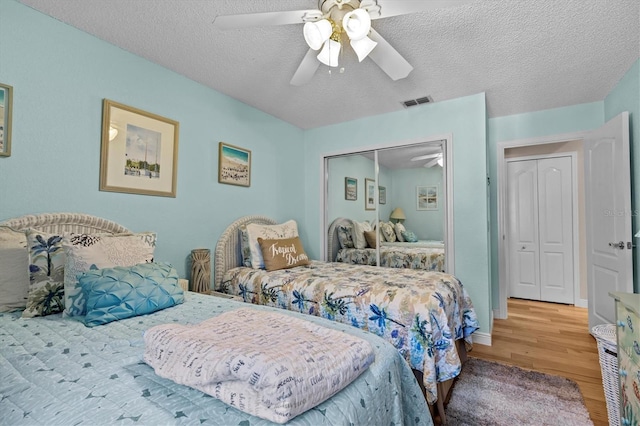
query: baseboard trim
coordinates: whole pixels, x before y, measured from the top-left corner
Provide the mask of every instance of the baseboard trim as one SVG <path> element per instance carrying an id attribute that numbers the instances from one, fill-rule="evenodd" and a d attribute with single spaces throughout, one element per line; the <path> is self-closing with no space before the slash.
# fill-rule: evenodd
<path id="1" fill-rule="evenodd" d="M 588 308 L 588 300 L 586 299 L 577 299 L 574 304 L 574 306 L 582 308 Z"/>
<path id="2" fill-rule="evenodd" d="M 490 333 L 485 333 L 476 331 L 472 335 L 474 345 L 475 344 L 483 345 L 488 346 L 492 346 L 492 337 Z"/>

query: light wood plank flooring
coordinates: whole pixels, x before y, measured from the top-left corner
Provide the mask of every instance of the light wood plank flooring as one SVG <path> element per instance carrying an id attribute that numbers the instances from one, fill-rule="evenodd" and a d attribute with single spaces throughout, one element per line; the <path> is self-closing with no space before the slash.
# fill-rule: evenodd
<path id="1" fill-rule="evenodd" d="M 558 304 L 514 299 L 508 299 L 508 320 L 494 320 L 492 335 L 492 346 L 475 345 L 469 356 L 515 365 L 523 368 L 565 377 L 577 382 L 594 425 L 599 426 L 608 424 L 606 405 L 603 389 L 596 340 L 589 333 L 587 309 Z"/>

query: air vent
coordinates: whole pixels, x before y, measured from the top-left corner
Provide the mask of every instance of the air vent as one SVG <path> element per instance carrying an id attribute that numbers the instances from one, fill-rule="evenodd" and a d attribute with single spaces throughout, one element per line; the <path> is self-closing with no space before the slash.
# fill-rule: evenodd
<path id="1" fill-rule="evenodd" d="M 415 99 L 408 100 L 402 102 L 402 103 L 406 109 L 407 108 L 427 103 L 432 103 L 433 101 L 432 97 L 430 96 L 425 96 Z"/>

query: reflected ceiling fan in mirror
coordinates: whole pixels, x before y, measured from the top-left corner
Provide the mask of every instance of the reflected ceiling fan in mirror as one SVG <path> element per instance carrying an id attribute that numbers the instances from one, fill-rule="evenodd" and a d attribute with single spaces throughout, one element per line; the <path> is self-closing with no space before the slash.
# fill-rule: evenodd
<path id="1" fill-rule="evenodd" d="M 369 56 L 393 81 L 407 77 L 413 68 L 384 38 L 371 27 L 372 20 L 424 11 L 433 9 L 456 6 L 472 1 L 470 0 L 318 0 L 318 9 L 217 16 L 213 24 L 222 29 L 245 28 L 250 27 L 276 25 L 303 24 L 303 37 L 310 47 L 289 84 L 300 86 L 310 81 L 321 63 L 331 67 L 338 67 L 339 57 L 344 43 L 348 41 L 360 61 Z"/>
<path id="2" fill-rule="evenodd" d="M 423 155 L 411 158 L 411 161 L 415 161 L 430 160 L 423 165 L 423 167 L 428 168 L 435 166 L 436 164 L 443 168 L 443 155 L 440 151 L 440 153 L 431 154 L 427 155 Z"/>

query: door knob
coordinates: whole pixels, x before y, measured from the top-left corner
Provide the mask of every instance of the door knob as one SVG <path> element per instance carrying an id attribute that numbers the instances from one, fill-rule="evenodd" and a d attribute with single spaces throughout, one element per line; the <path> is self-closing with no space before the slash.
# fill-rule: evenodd
<path id="1" fill-rule="evenodd" d="M 609 246 L 613 248 L 624 249 L 625 247 L 625 243 L 622 241 L 621 241 L 617 243 L 613 242 L 611 242 L 610 241 Z"/>

